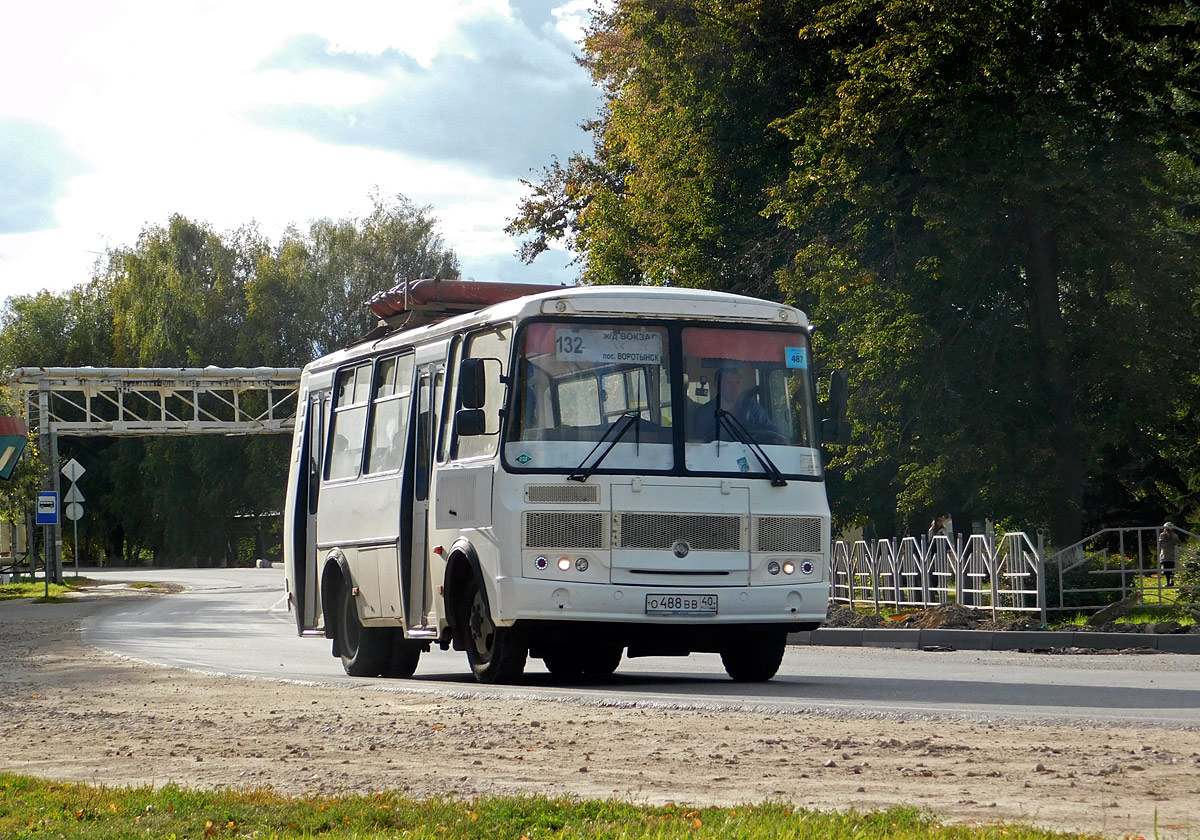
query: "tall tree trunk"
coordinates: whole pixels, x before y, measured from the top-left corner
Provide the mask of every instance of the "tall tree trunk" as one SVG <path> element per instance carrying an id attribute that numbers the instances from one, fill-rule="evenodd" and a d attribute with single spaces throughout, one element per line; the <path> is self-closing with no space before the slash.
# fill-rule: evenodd
<path id="1" fill-rule="evenodd" d="M 1026 209 L 1026 230 L 1029 248 L 1026 270 L 1030 312 L 1030 324 L 1041 384 L 1047 395 L 1048 410 L 1054 422 L 1052 462 L 1048 466 L 1057 478 L 1060 497 L 1059 504 L 1049 511 L 1051 540 L 1055 548 L 1063 548 L 1082 538 L 1082 512 L 1084 473 L 1076 397 L 1072 379 L 1059 296 L 1056 244 L 1053 235 L 1046 229 L 1044 209 L 1040 197 L 1034 196 Z M 1040 469 L 1042 465 L 1030 464 L 1029 469 Z"/>

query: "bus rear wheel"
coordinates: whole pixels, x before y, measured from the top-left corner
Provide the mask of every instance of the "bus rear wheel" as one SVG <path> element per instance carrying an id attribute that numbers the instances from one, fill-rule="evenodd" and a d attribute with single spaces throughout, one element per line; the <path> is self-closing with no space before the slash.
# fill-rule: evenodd
<path id="1" fill-rule="evenodd" d="M 396 629 L 394 643 L 384 675 L 390 678 L 406 679 L 413 676 L 418 665 L 423 648 L 423 644 L 418 641 L 414 641 L 403 638 L 403 631 Z"/>
<path id="2" fill-rule="evenodd" d="M 479 682 L 491 684 L 511 683 L 517 680 L 524 671 L 528 650 L 524 634 L 518 627 L 499 627 L 493 622 L 478 579 L 472 578 L 464 595 L 465 609 L 466 651 L 473 675 Z"/>
<path id="3" fill-rule="evenodd" d="M 343 667 L 348 675 L 359 677 L 377 677 L 383 673 L 391 654 L 391 642 L 394 634 L 391 629 L 365 628 L 359 620 L 355 601 L 351 587 L 343 585 L 340 597 L 337 624 L 337 642 Z"/>
<path id="4" fill-rule="evenodd" d="M 786 646 L 787 636 L 785 632 L 753 633 L 721 651 L 722 662 L 729 677 L 738 682 L 763 682 L 773 678 L 781 665 Z"/>

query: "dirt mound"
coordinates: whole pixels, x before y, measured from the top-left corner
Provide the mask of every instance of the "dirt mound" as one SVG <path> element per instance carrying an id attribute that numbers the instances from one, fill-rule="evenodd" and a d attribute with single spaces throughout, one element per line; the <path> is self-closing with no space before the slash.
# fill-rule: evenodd
<path id="1" fill-rule="evenodd" d="M 831 628 L 875 628 L 885 626 L 886 622 L 881 616 L 870 614 L 861 614 L 847 607 L 835 604 L 831 604 L 828 609 L 827 616 L 824 626 Z"/>
<path id="2" fill-rule="evenodd" d="M 912 621 L 908 626 L 924 629 L 978 629 L 983 617 L 980 613 L 958 604 L 945 604 L 928 608 L 922 612 L 911 617 Z"/>
<path id="3" fill-rule="evenodd" d="M 874 614 L 861 614 L 845 606 L 833 604 L 829 608 L 824 626 L 834 628 L 871 628 L 888 627 L 914 629 L 954 629 L 999 631 L 1039 629 L 1041 625 L 1029 619 L 993 620 L 990 611 L 977 610 L 957 604 L 939 605 L 890 619 Z"/>

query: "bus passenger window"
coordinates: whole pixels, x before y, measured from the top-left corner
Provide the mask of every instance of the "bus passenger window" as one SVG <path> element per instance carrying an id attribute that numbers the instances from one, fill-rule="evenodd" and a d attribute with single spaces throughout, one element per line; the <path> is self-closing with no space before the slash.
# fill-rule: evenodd
<path id="1" fill-rule="evenodd" d="M 330 424 L 330 455 L 328 460 L 326 478 L 330 480 L 355 477 L 359 474 L 362 458 L 369 392 L 371 366 L 370 362 L 341 371 L 337 375 L 336 398 Z"/>
<path id="2" fill-rule="evenodd" d="M 369 435 L 370 445 L 366 473 L 375 473 L 397 470 L 403 466 L 414 362 L 412 354 L 382 360 L 377 367 L 375 390 Z"/>

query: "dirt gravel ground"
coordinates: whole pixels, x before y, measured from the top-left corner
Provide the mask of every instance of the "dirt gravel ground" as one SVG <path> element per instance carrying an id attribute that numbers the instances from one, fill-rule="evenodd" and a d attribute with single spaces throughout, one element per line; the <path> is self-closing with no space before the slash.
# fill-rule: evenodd
<path id="1" fill-rule="evenodd" d="M 132 663 L 82 644 L 78 622 L 93 611 L 112 608 L 116 597 L 162 597 L 133 593 L 87 598 L 68 604 L 0 603 L 0 771 L 111 785 L 175 784 L 204 787 L 270 787 L 284 793 L 404 791 L 413 796 L 511 794 L 615 798 L 640 803 L 744 804 L 779 799 L 818 809 L 874 809 L 903 804 L 928 809 L 947 821 L 974 824 L 1007 821 L 1115 836 L 1200 838 L 1200 731 L 1156 728 L 986 725 L 961 722 L 583 705 L 571 702 L 462 698 L 217 677 Z"/>

